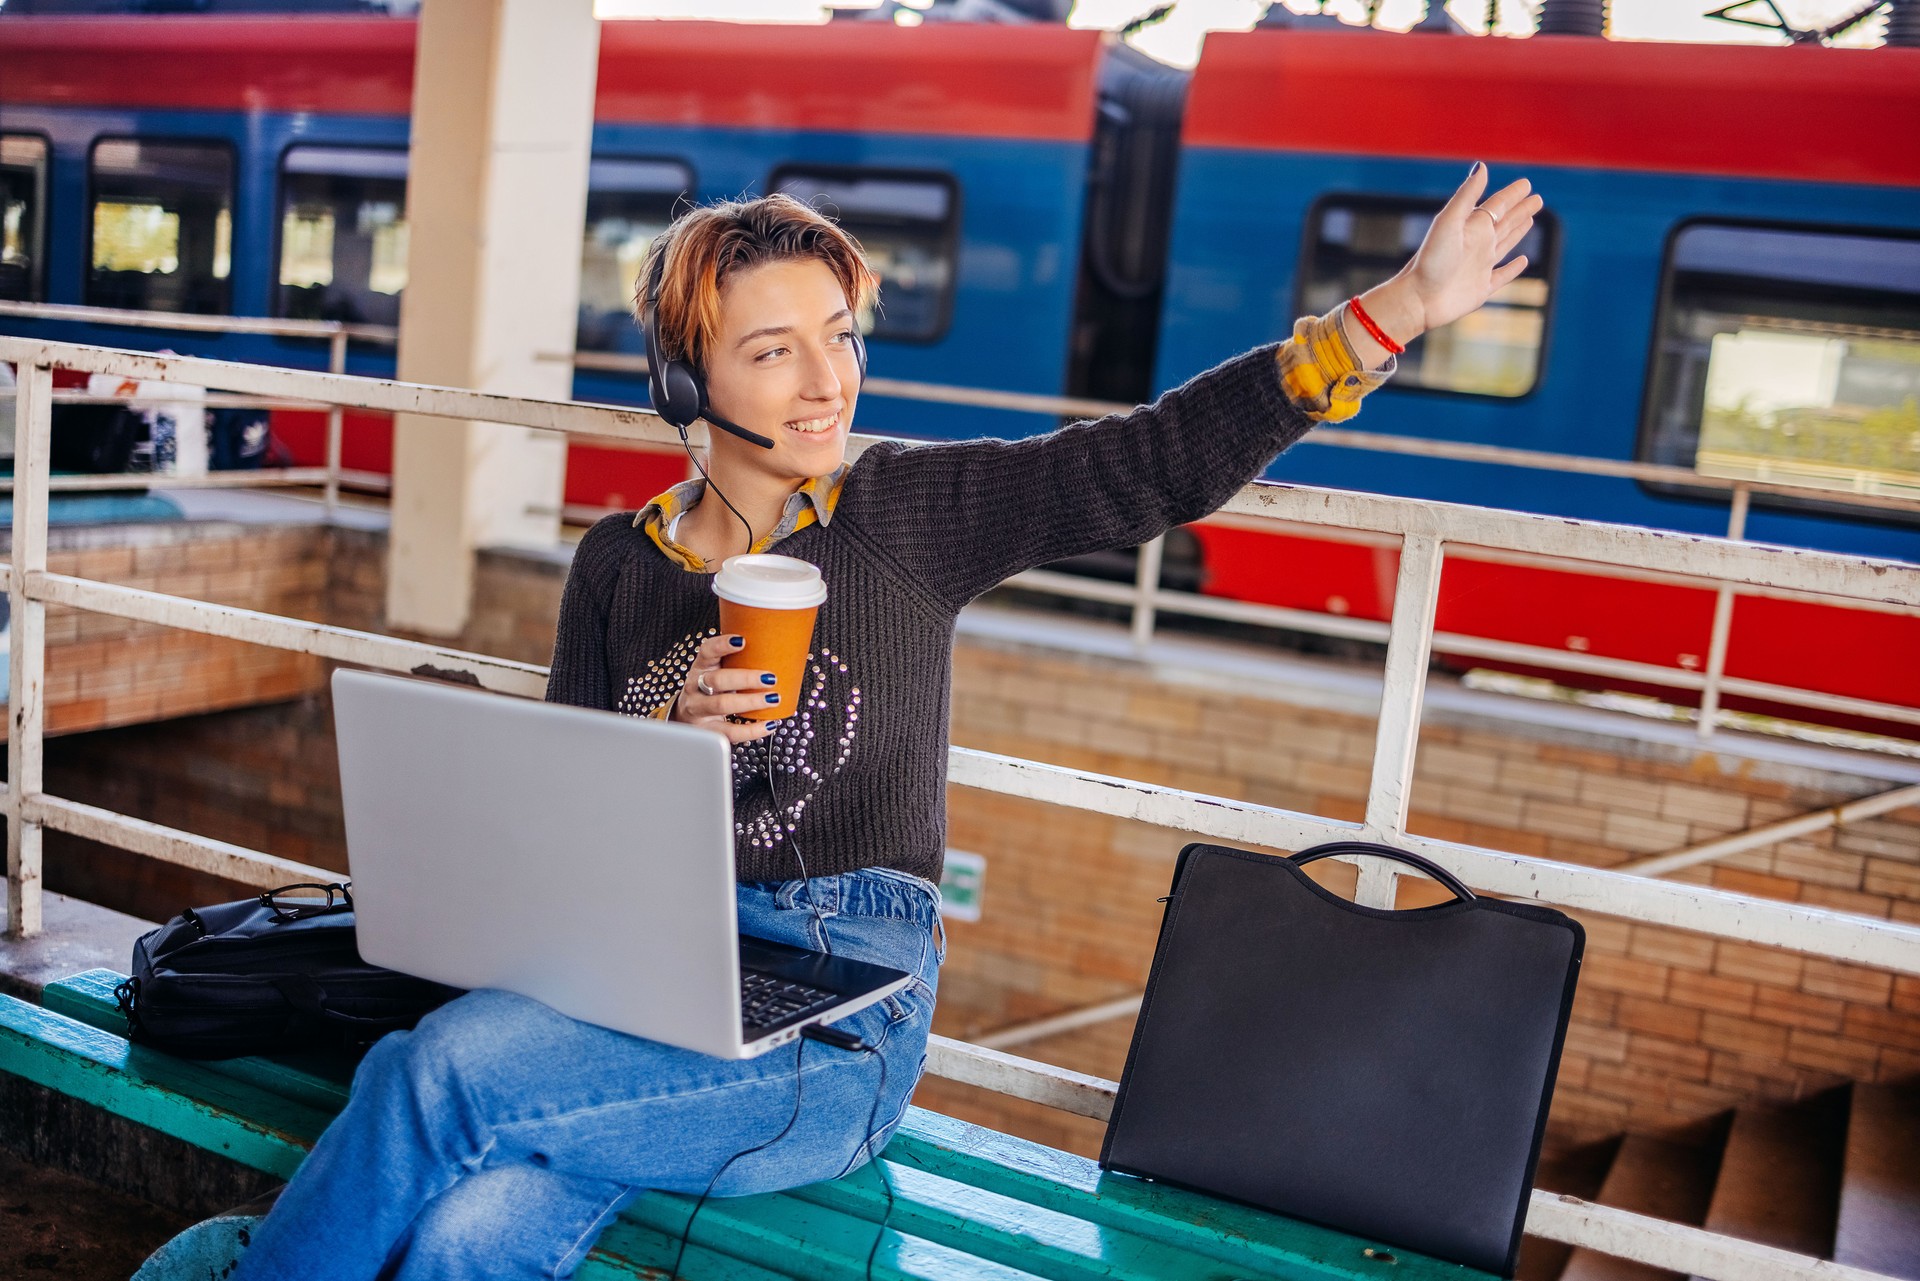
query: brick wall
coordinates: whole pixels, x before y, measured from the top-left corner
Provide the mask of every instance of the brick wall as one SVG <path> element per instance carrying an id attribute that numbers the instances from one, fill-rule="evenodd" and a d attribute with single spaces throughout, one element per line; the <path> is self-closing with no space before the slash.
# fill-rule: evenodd
<path id="1" fill-rule="evenodd" d="M 1588 959 L 1552 1119 L 1556 1143 L 1681 1125 L 1748 1099 L 1796 1097 L 1844 1079 L 1886 1079 L 1920 1071 L 1920 980 L 1588 915 Z M 1374 730 L 1371 716 L 1287 702 L 1276 689 L 1171 686 L 1144 664 L 963 639 L 955 651 L 954 741 L 965 745 L 1348 819 L 1363 812 Z M 84 702 L 122 670 L 148 674 L 173 692 L 107 706 L 106 720 L 291 697 L 289 704 L 49 741 L 50 790 L 324 866 L 342 866 L 332 738 L 317 663 L 291 655 L 243 682 L 241 659 L 198 637 L 208 656 L 183 658 L 141 630 L 102 636 L 87 619 L 58 645 L 108 645 L 54 657 L 78 682 L 63 700 Z M 1644 742 L 1465 720 L 1429 711 L 1413 798 L 1413 831 L 1585 864 L 1607 866 L 1879 790 L 1885 783 Z M 1143 986 L 1180 833 L 955 787 L 950 796 L 952 845 L 988 856 L 983 919 L 953 924 L 936 1030 L 963 1038 L 1130 994 Z M 385 539 L 375 531 L 250 529 L 231 538 L 200 535 L 192 552 L 65 548 L 72 571 L 379 630 Z M 1679 872 L 1675 879 L 1908 921 L 1920 921 L 1920 809 Z M 480 558 L 476 617 L 458 646 L 538 663 L 549 656 L 565 558 L 490 552 Z M 150 916 L 227 894 L 117 853 L 84 858 L 49 841 L 48 882 Z M 930 1079 L 919 1094 L 923 1104 L 1075 1151 L 1097 1151 L 1100 1124 Z M 1132 1025 L 1123 1018 L 1018 1047 L 1018 1053 L 1117 1078 Z M 1320 863 L 1315 874 L 1349 891 L 1351 869 Z M 1418 882 L 1406 882 L 1403 906 L 1420 901 Z"/>
<path id="2" fill-rule="evenodd" d="M 322 668 L 312 657 L 55 606 L 47 607 L 47 700 L 49 733 L 60 734 L 295 698 L 317 686 Z M 319 527 L 203 525 L 119 526 L 52 530 L 48 569 L 55 572 L 309 619 L 323 619 L 328 574 L 327 531 Z"/>
<path id="3" fill-rule="evenodd" d="M 550 661 L 560 597 L 571 558 L 570 549 L 553 552 L 488 549 L 477 554 L 474 614 L 460 637 L 432 637 L 433 642 L 480 654 L 543 665 Z M 386 578 L 386 536 L 380 531 L 339 529 L 334 531 L 332 574 L 326 594 L 326 619 L 340 626 L 398 635 L 409 634 L 387 628 L 384 617 Z"/>
<path id="4" fill-rule="evenodd" d="M 327 869 L 345 870 L 346 862 L 336 757 L 329 703 L 322 689 L 292 701 L 48 739 L 44 775 L 49 793 Z M 46 888 L 149 919 L 165 919 L 187 906 L 237 899 L 256 892 L 223 879 L 49 830 L 44 838 Z"/>

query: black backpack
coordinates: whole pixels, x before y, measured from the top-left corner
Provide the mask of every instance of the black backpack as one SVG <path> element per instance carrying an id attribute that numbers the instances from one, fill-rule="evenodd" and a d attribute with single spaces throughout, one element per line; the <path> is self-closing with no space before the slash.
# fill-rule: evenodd
<path id="1" fill-rule="evenodd" d="M 357 950 L 350 884 L 296 884 L 241 901 L 188 910 L 135 942 L 130 977 L 115 990 L 132 1040 L 182 1057 L 212 1059 L 332 1046 L 363 1048 L 389 1031 L 412 1027 L 428 1012 L 461 993 L 456 989 L 368 964 Z M 322 891 L 324 898 L 287 898 L 300 890 Z"/>

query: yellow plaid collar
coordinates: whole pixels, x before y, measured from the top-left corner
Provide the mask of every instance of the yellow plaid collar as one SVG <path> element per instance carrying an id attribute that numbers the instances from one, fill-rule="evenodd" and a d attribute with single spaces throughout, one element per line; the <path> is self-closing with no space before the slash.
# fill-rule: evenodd
<path id="1" fill-rule="evenodd" d="M 666 557 L 690 572 L 709 573 L 718 568 L 670 537 L 668 531 L 676 518 L 700 504 L 708 487 L 704 480 L 696 478 L 678 484 L 651 500 L 636 513 L 632 526 L 644 529 Z M 785 501 L 781 518 L 774 529 L 756 541 L 750 551 L 758 553 L 814 523 L 828 527 L 850 465 L 844 464 L 828 476 L 809 478 Z"/>

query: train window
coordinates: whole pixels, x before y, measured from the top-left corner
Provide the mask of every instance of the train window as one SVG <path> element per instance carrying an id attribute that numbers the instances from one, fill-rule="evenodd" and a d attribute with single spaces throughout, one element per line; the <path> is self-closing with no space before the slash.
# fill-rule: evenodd
<path id="1" fill-rule="evenodd" d="M 773 175 L 768 189 L 787 193 L 835 217 L 860 243 L 881 282 L 878 313 L 860 318 L 863 330 L 881 339 L 928 341 L 941 337 L 950 321 L 958 237 L 958 186 L 944 175 L 902 174 L 868 170 L 784 167 Z"/>
<path id="2" fill-rule="evenodd" d="M 1395 385 L 1499 397 L 1518 397 L 1529 393 L 1537 382 L 1544 345 L 1555 224 L 1544 212 L 1516 250 L 1529 258 L 1525 272 L 1494 295 L 1482 309 L 1415 339 L 1400 360 Z M 1337 197 L 1320 202 L 1311 216 L 1300 310 L 1320 315 L 1398 271 L 1418 247 L 1441 202 Z"/>
<path id="3" fill-rule="evenodd" d="M 633 298 L 642 261 L 653 239 L 670 223 L 676 203 L 691 199 L 694 176 L 689 166 L 672 160 L 596 159 L 590 162 L 586 219 L 582 245 L 579 314 L 576 342 L 578 350 L 640 353 L 644 348 L 633 318 Z"/>
<path id="4" fill-rule="evenodd" d="M 226 144 L 106 139 L 95 143 L 91 164 L 91 247 L 86 303 L 99 306 L 221 315 L 229 311 L 234 160 Z"/>
<path id="5" fill-rule="evenodd" d="M 408 159 L 405 151 L 313 146 L 289 148 L 282 162 L 277 314 L 284 317 L 398 325 L 400 296 L 407 280 L 406 186 Z"/>
<path id="6" fill-rule="evenodd" d="M 12 301 L 39 301 L 42 295 L 47 159 L 46 141 L 36 135 L 0 134 L 0 299 Z"/>
<path id="7" fill-rule="evenodd" d="M 1920 498 L 1920 239 L 1904 236 L 1697 223 L 1685 227 L 1671 240 L 1641 456 L 1723 478 L 1785 483 L 1855 494 Z"/>

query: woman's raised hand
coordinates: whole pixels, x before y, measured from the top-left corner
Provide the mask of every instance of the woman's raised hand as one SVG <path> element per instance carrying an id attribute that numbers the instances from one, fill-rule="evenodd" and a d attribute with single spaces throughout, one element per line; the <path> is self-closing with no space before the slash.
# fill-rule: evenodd
<path id="1" fill-rule="evenodd" d="M 760 740 L 773 731 L 771 722 L 733 722 L 729 717 L 767 708 L 772 690 L 773 674 L 744 668 L 722 668 L 722 658 L 739 650 L 741 638 L 724 635 L 709 638 L 699 647 L 669 719 L 714 730 L 735 744 Z"/>
<path id="2" fill-rule="evenodd" d="M 1489 182 L 1486 166 L 1477 162 L 1466 179 L 1434 218 L 1412 260 L 1391 279 L 1361 295 L 1362 307 L 1387 335 L 1402 346 L 1421 334 L 1474 311 L 1527 268 L 1525 255 L 1502 262 L 1527 235 L 1544 203 L 1523 177 L 1482 200 Z M 1348 324 L 1347 333 L 1364 365 L 1375 367 L 1385 362 L 1387 352 L 1360 325 Z"/>
<path id="3" fill-rule="evenodd" d="M 1528 261 L 1524 254 L 1502 263 L 1528 233 L 1544 203 L 1524 177 L 1481 200 L 1490 180 L 1486 165 L 1479 162 L 1433 220 L 1419 249 L 1403 272 L 1422 308 L 1422 329 L 1431 330 L 1473 312 L 1526 268 Z"/>

